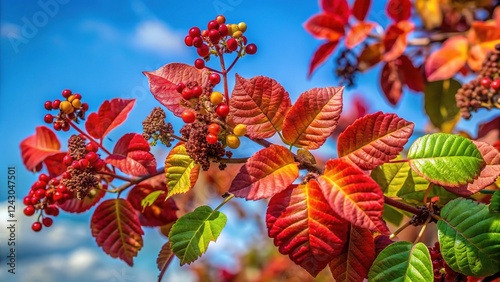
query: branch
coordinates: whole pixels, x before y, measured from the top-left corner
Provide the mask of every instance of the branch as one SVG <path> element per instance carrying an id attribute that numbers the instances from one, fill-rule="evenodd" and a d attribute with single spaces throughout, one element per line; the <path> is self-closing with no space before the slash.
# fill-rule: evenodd
<path id="1" fill-rule="evenodd" d="M 164 167 L 162 167 L 157 170 L 155 174 L 150 174 L 145 176 L 133 178 L 128 182 L 116 188 L 111 190 L 107 190 L 106 192 L 115 193 L 120 193 L 125 190 L 129 188 L 134 185 L 151 178 L 164 173 L 165 172 Z"/>
<path id="2" fill-rule="evenodd" d="M 441 33 L 431 34 L 430 36 L 426 37 L 418 38 L 414 38 L 410 40 L 407 41 L 407 46 L 415 46 L 420 47 L 427 46 L 433 43 L 441 43 L 448 39 L 448 38 L 459 35 L 465 35 L 465 33 L 463 32 L 447 32 L 445 33 Z M 374 39 L 381 41 L 382 41 L 384 36 L 383 35 L 375 34 L 369 34 L 368 37 Z"/>
<path id="3" fill-rule="evenodd" d="M 384 196 L 384 200 L 385 204 L 387 204 L 399 209 L 409 212 L 416 215 L 419 215 L 421 212 L 422 211 L 417 208 L 409 205 L 395 200 L 386 196 Z"/>

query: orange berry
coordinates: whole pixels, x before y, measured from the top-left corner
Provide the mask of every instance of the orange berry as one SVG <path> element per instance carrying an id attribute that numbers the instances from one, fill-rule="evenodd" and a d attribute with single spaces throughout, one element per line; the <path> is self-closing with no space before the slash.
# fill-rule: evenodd
<path id="1" fill-rule="evenodd" d="M 234 135 L 239 136 L 237 137 L 244 136 L 247 132 L 247 130 L 246 125 L 242 124 L 238 124 L 234 127 L 233 131 Z"/>

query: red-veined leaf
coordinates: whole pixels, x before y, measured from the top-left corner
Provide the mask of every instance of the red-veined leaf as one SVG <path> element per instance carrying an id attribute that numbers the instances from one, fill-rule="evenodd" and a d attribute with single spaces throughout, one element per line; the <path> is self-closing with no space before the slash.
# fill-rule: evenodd
<path id="1" fill-rule="evenodd" d="M 336 126 L 342 110 L 342 100 L 343 88 L 339 87 L 327 87 L 325 88 L 314 88 L 301 94 L 296 102 L 287 113 L 283 125 L 283 136 L 286 143 L 295 146 L 310 150 L 319 148 L 333 132 Z"/>
<path id="2" fill-rule="evenodd" d="M 425 70 L 428 81 L 434 81 L 447 79 L 452 77 L 464 66 L 467 61 L 468 56 L 469 44 L 467 38 L 463 36 L 455 36 L 446 40 L 443 44 L 440 49 L 431 54 L 426 61 L 425 66 Z"/>
<path id="3" fill-rule="evenodd" d="M 364 21 L 364 20 L 371 5 L 371 0 L 355 0 L 353 4 L 351 12 L 354 17 L 360 21 Z"/>
<path id="4" fill-rule="evenodd" d="M 162 247 L 159 253 L 156 261 L 158 269 L 160 270 L 158 281 L 162 281 L 162 278 L 166 270 L 170 264 L 174 256 L 174 254 L 171 247 L 170 242 L 166 242 Z"/>
<path id="5" fill-rule="evenodd" d="M 407 35 L 414 30 L 414 24 L 409 21 L 402 21 L 397 23 L 390 25 L 387 29 L 382 41 L 384 48 L 384 52 L 383 61 L 391 61 L 396 59 L 401 56 L 404 52 L 406 48 L 407 44 Z"/>
<path id="6" fill-rule="evenodd" d="M 52 130 L 45 126 L 38 126 L 34 135 L 29 136 L 20 143 L 21 155 L 25 166 L 28 170 L 32 171 L 42 162 L 48 157 L 56 154 L 60 153 L 60 149 L 61 145 L 56 135 Z"/>
<path id="7" fill-rule="evenodd" d="M 171 198 L 166 199 L 166 193 L 160 194 L 152 204 L 144 207 L 141 204 L 142 200 L 148 196 L 151 193 L 155 191 L 163 191 L 167 188 L 164 186 L 160 186 L 154 187 L 148 184 L 138 184 L 128 193 L 127 199 L 135 210 L 137 210 L 139 214 L 139 219 L 142 226 L 160 226 L 168 224 L 177 220 L 176 212 L 178 208 L 174 200 Z"/>
<path id="8" fill-rule="evenodd" d="M 141 134 L 129 133 L 121 137 L 116 144 L 113 151 L 113 154 L 108 156 L 105 161 L 121 170 L 124 173 L 134 176 L 142 176 L 156 173 L 156 161 L 154 157 L 150 152 L 150 147 L 148 143 Z"/>
<path id="9" fill-rule="evenodd" d="M 370 170 L 397 157 L 413 132 L 414 124 L 403 119 L 394 114 L 386 114 L 379 112 L 365 116 L 357 120 L 339 135 L 337 147 L 339 157 L 347 158 L 362 169 L 366 170 Z"/>
<path id="10" fill-rule="evenodd" d="M 401 97 L 402 93 L 402 88 L 403 84 L 401 78 L 399 74 L 398 67 L 395 61 L 390 61 L 385 64 L 381 72 L 380 80 L 380 84 L 383 92 L 388 101 L 393 105 L 397 105 Z"/>
<path id="11" fill-rule="evenodd" d="M 328 14 L 318 14 L 309 18 L 305 24 L 304 23 L 304 28 L 315 37 L 319 39 L 326 39 L 330 41 L 337 41 L 345 34 L 344 28 L 344 24 L 336 17 L 332 15 Z"/>
<path id="12" fill-rule="evenodd" d="M 362 282 L 367 276 L 370 268 L 376 256 L 374 240 L 371 232 L 367 229 L 351 225 L 349 229 L 349 233 L 345 244 L 342 253 L 334 258 L 329 265 L 332 275 L 336 282 Z"/>
<path id="13" fill-rule="evenodd" d="M 57 204 L 61 209 L 67 212 L 72 213 L 80 213 L 84 212 L 88 210 L 99 202 L 104 196 L 106 192 L 102 189 L 91 189 L 84 198 L 80 200 L 77 198 L 72 198 L 65 201 L 61 204 Z"/>
<path id="14" fill-rule="evenodd" d="M 383 57 L 383 51 L 382 44 L 379 42 L 369 45 L 365 46 L 358 57 L 358 69 L 362 72 L 366 71 L 367 70 L 375 65 L 381 61 Z"/>
<path id="15" fill-rule="evenodd" d="M 406 55 L 401 55 L 397 60 L 397 64 L 399 64 L 399 71 L 402 82 L 408 86 L 412 90 L 418 92 L 424 92 L 424 82 L 422 74 L 418 68 L 414 66 L 412 62 Z"/>
<path id="16" fill-rule="evenodd" d="M 185 84 L 192 83 L 194 82 L 203 87 L 208 83 L 208 75 L 206 70 L 200 70 L 190 65 L 179 63 L 171 63 L 162 67 L 155 71 L 147 72 L 143 72 L 148 79 L 151 92 L 156 99 L 176 116 L 180 117 L 185 108 L 185 107 L 181 105 L 182 96 L 176 90 L 177 86 L 176 85 L 181 82 Z"/>
<path id="17" fill-rule="evenodd" d="M 411 13 L 412 3 L 408 0 L 391 0 L 387 3 L 386 10 L 386 11 L 390 18 L 391 18 L 396 22 L 405 21 L 409 19 L 411 15 Z"/>
<path id="18" fill-rule="evenodd" d="M 43 162 L 47 169 L 48 173 L 50 177 L 55 177 L 59 176 L 66 171 L 67 167 L 67 166 L 63 164 L 63 159 L 67 154 L 67 152 L 63 152 L 52 155 L 46 158 Z"/>
<path id="19" fill-rule="evenodd" d="M 335 49 L 338 44 L 339 40 L 335 41 L 329 41 L 321 45 L 315 52 L 312 58 L 309 66 L 308 77 L 310 78 L 313 72 L 331 55 Z"/>
<path id="20" fill-rule="evenodd" d="M 143 241 L 142 236 L 144 233 L 140 225 L 139 220 L 131 204 L 125 199 L 117 198 L 119 199 L 110 199 L 103 202 L 97 207 L 91 219 L 91 227 L 92 235 L 96 240 L 97 244 L 109 255 L 114 258 L 119 258 L 124 261 L 131 267 L 133 264 L 133 259 L 137 254 L 143 245 Z"/>
<path id="21" fill-rule="evenodd" d="M 235 124 L 241 123 L 246 125 L 247 129 L 247 135 L 253 138 L 268 138 L 272 136 L 281 129 L 284 117 L 286 113 L 291 106 L 291 101 L 288 93 L 276 80 L 263 76 L 258 76 L 250 79 L 246 79 L 236 74 L 236 81 L 230 102 L 231 115 Z"/>
<path id="22" fill-rule="evenodd" d="M 294 159 L 293 154 L 283 146 L 272 145 L 259 151 L 251 157 L 248 160 L 241 168 L 239 172 L 235 177 L 231 184 L 229 192 L 233 193 L 236 197 L 241 197 L 250 200 L 258 200 L 264 198 L 268 198 L 282 191 L 292 184 L 299 175 L 298 164 Z"/>
<path id="23" fill-rule="evenodd" d="M 359 43 L 363 42 L 373 29 L 375 26 L 375 24 L 370 22 L 359 22 L 352 26 L 352 27 L 348 32 L 345 39 L 345 44 L 348 49 L 351 49 L 358 45 Z"/>
<path id="24" fill-rule="evenodd" d="M 351 100 L 347 106 L 348 108 L 344 110 L 339 120 L 336 128 L 334 132 L 331 136 L 335 141 L 340 133 L 341 133 L 350 125 L 356 120 L 366 115 L 368 111 L 368 107 L 367 102 L 363 96 L 356 94 Z"/>
<path id="25" fill-rule="evenodd" d="M 347 0 L 321 0 L 320 5 L 324 12 L 338 18 L 343 23 L 341 24 L 346 24 L 350 15 L 350 13 L 348 5 Z"/>
<path id="26" fill-rule="evenodd" d="M 88 117 L 85 123 L 85 127 L 90 136 L 101 140 L 114 129 L 120 125 L 126 120 L 129 113 L 132 109 L 135 103 L 135 99 L 119 99 L 117 98 L 110 101 L 107 100 L 102 103 L 97 113 L 91 113 Z"/>
<path id="27" fill-rule="evenodd" d="M 456 194 L 464 196 L 469 196 L 480 191 L 481 190 L 494 183 L 496 179 L 500 176 L 500 152 L 496 148 L 491 145 L 484 142 L 476 141 L 471 141 L 476 145 L 482 156 L 486 164 L 486 165 L 481 171 L 477 179 L 476 179 L 471 183 L 454 188 L 444 187 L 449 191 Z"/>
<path id="28" fill-rule="evenodd" d="M 367 175 L 363 171 L 342 159 L 335 159 L 327 161 L 324 175 L 320 176 L 319 180 L 322 191 L 333 210 L 340 216 L 349 221 L 354 225 L 372 230 L 377 230 L 384 234 L 388 233 L 387 227 L 382 220 L 383 207 L 384 203 L 383 193 L 377 183 Z"/>
<path id="29" fill-rule="evenodd" d="M 483 123 L 479 124 L 477 131 L 477 136 L 476 140 L 484 142 L 491 144 L 493 144 L 500 139 L 500 115 L 494 118 L 483 122 Z"/>
<path id="30" fill-rule="evenodd" d="M 282 254 L 289 255 L 290 259 L 305 269 L 314 277 L 334 258 L 341 253 L 346 238 L 348 223 L 335 214 L 324 197 L 318 184 L 314 179 L 305 184 L 294 185 L 272 197 L 269 203 L 266 215 L 266 220 L 269 237 L 274 238 L 274 243 Z"/>

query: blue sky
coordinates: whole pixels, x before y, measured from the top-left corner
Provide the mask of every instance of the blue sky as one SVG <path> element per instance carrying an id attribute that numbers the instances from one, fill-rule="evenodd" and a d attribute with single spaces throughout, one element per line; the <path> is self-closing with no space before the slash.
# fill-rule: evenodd
<path id="1" fill-rule="evenodd" d="M 300 93 L 314 87 L 334 86 L 338 84 L 332 74 L 333 64 L 331 58 L 307 81 L 306 74 L 311 54 L 321 44 L 303 29 L 303 24 L 309 16 L 319 12 L 318 2 L 314 1 L 269 1 L 227 0 L 193 1 L 93 1 L 59 0 L 21 1 L 0 0 L 0 47 L 0 129 L 2 140 L 1 177 L 6 177 L 7 166 L 15 166 L 18 178 L 17 187 L 19 228 L 18 273 L 15 278 L 21 281 L 80 281 L 84 275 L 87 281 L 148 281 L 156 278 L 157 270 L 155 265 L 156 255 L 164 240 L 155 230 L 148 230 L 145 236 L 146 244 L 136 260 L 134 269 L 127 267 L 123 262 L 107 257 L 97 246 L 90 235 L 88 224 L 90 213 L 79 215 L 62 215 L 56 219 L 53 227 L 36 234 L 29 229 L 33 219 L 22 216 L 22 199 L 37 176 L 26 171 L 21 161 L 19 149 L 19 142 L 33 133 L 36 126 L 43 125 L 44 100 L 59 98 L 61 90 L 67 88 L 82 94 L 84 100 L 90 104 L 90 111 L 96 111 L 102 101 L 114 98 L 137 99 L 136 105 L 125 125 L 112 132 L 109 137 L 115 141 L 125 132 L 141 132 L 141 122 L 153 107 L 159 105 L 149 92 L 146 78 L 142 75 L 142 71 L 155 69 L 170 62 L 192 63 L 196 57 L 195 50 L 183 46 L 183 37 L 191 26 L 203 26 L 219 13 L 224 13 L 229 22 L 245 21 L 248 25 L 247 38 L 258 45 L 258 54 L 241 60 L 236 67 L 236 72 L 245 77 L 265 75 L 275 79 L 283 85 L 294 101 Z M 345 91 L 346 110 L 352 95 L 363 94 L 373 111 L 395 112 L 402 117 L 415 122 L 417 130 L 422 131 L 428 122 L 423 114 L 423 98 L 420 94 L 406 93 L 397 107 L 391 107 L 385 101 L 377 85 L 379 68 L 358 77 L 358 87 Z M 231 232 L 252 232 L 252 226 L 240 227 L 233 222 L 230 228 L 217 243 L 209 248 L 214 254 L 229 247 Z M 460 123 L 460 128 L 474 134 L 477 123 L 488 119 L 492 115 L 477 115 L 472 121 Z M 381 9 L 384 1 L 376 1 L 378 6 L 372 7 L 376 12 L 369 18 L 385 26 L 387 20 Z M 173 268 L 167 273 L 168 281 L 190 281 L 183 270 Z M 6 196 L 3 187 L 0 197 L 0 227 L 6 222 Z M 0 267 L 0 281 L 8 279 L 3 261 Z M 155 150 L 159 160 L 165 155 L 165 151 Z M 230 262 L 230 255 L 223 256 L 221 263 Z M 61 140 L 69 137 L 70 133 L 59 133 Z M 258 204 L 247 204 L 252 208 L 263 208 Z M 181 124 L 170 115 L 175 127 Z M 244 250 L 242 242 L 236 250 Z M 112 148 L 112 141 L 106 144 Z"/>

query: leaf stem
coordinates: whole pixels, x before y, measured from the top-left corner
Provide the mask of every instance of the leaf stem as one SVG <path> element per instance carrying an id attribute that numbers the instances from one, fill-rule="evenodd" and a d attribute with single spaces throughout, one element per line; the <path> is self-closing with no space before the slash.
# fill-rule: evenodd
<path id="1" fill-rule="evenodd" d="M 71 126 L 78 132 L 86 137 L 86 138 L 95 143 L 106 153 L 109 155 L 113 154 L 110 152 L 103 146 L 101 142 L 98 142 L 92 137 L 83 131 L 76 125 L 70 120 L 67 120 L 68 123 L 69 121 L 70 126 Z"/>
<path id="2" fill-rule="evenodd" d="M 247 162 L 249 158 L 219 158 L 218 157 L 217 162 L 226 163 L 237 164 L 241 163 L 245 163 Z"/>
<path id="3" fill-rule="evenodd" d="M 400 159 L 398 160 L 391 160 L 387 163 L 406 163 L 410 161 L 406 159 Z"/>
<path id="4" fill-rule="evenodd" d="M 214 210 L 214 212 L 217 211 L 228 202 L 233 198 L 234 198 L 234 194 L 230 194 L 229 196 L 225 198 L 223 202 L 217 206 Z"/>
<path id="5" fill-rule="evenodd" d="M 97 174 L 101 175 L 105 175 L 110 176 L 114 178 L 130 182 L 135 181 L 135 179 L 133 178 L 120 175 L 116 174 L 112 172 L 104 171 L 102 171 Z"/>
<path id="6" fill-rule="evenodd" d="M 429 183 L 428 187 L 425 192 L 424 195 L 423 199 L 423 203 L 425 204 L 427 203 L 427 199 L 430 192 L 434 186 L 434 184 L 433 183 Z"/>
<path id="7" fill-rule="evenodd" d="M 392 239 L 394 238 L 401 232 L 411 224 L 411 221 L 409 221 L 407 222 L 396 230 L 396 231 L 389 236 L 389 239 L 393 240 Z"/>
<path id="8" fill-rule="evenodd" d="M 395 200 L 386 196 L 384 196 L 384 200 L 385 204 L 387 204 L 399 209 L 409 212 L 416 215 L 418 215 L 422 212 L 417 208 L 409 205 Z"/>
<path id="9" fill-rule="evenodd" d="M 424 232 L 425 232 L 427 226 L 431 220 L 432 218 L 430 215 L 426 220 L 421 229 L 417 237 L 414 242 L 414 244 L 415 244 L 420 241 L 421 237 L 422 237 Z"/>

